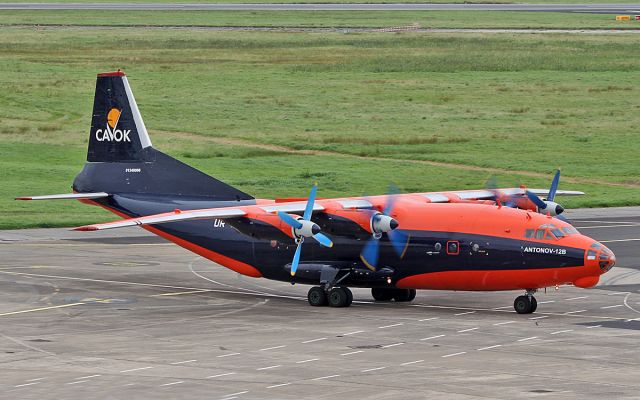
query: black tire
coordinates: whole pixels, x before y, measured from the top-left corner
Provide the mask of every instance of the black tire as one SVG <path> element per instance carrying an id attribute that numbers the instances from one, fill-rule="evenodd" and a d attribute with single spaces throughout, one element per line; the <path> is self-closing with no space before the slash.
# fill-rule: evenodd
<path id="1" fill-rule="evenodd" d="M 531 309 L 530 313 L 534 313 L 537 309 L 537 299 L 536 301 L 535 297 L 531 296 Z"/>
<path id="2" fill-rule="evenodd" d="M 311 306 L 324 306 L 328 304 L 328 299 L 326 294 L 324 290 L 320 287 L 316 286 L 311 288 L 308 292 L 308 301 Z"/>
<path id="3" fill-rule="evenodd" d="M 393 289 L 383 288 L 373 288 L 371 289 L 372 297 L 377 301 L 383 301 L 387 302 L 392 300 L 394 293 L 393 294 Z"/>
<path id="4" fill-rule="evenodd" d="M 519 314 L 530 314 L 532 311 L 532 302 L 530 301 L 528 296 L 519 296 L 515 299 L 514 303 L 514 307 L 515 311 Z"/>
<path id="5" fill-rule="evenodd" d="M 407 300 L 409 302 L 413 301 L 415 298 L 417 294 L 417 291 L 414 289 L 409 289 L 409 296 Z"/>
<path id="6" fill-rule="evenodd" d="M 353 295 L 352 291 L 348 288 L 347 287 L 343 287 L 343 288 L 346 292 L 348 297 L 347 305 L 346 303 L 345 307 L 349 307 L 352 304 L 353 300 Z"/>
<path id="7" fill-rule="evenodd" d="M 347 291 L 340 287 L 336 287 L 331 289 L 328 296 L 328 300 L 329 306 L 334 307 L 343 307 L 347 306 L 349 297 Z"/>
<path id="8" fill-rule="evenodd" d="M 395 289 L 394 292 L 393 297 L 396 302 L 405 302 L 409 301 L 410 295 L 410 290 L 406 289 Z"/>

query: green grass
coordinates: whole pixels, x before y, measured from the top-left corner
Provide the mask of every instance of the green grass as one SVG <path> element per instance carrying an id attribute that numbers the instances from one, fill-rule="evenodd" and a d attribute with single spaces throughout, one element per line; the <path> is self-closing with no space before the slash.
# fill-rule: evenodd
<path id="1" fill-rule="evenodd" d="M 640 29 L 640 21 L 615 21 L 614 16 L 603 14 L 552 13 L 544 12 L 503 12 L 481 11 L 315 11 L 135 11 L 73 11 L 51 10 L 32 10 L 28 11 L 1 11 L 0 16 L 0 25 L 48 25 L 101 26 L 208 26 L 304 27 L 370 27 L 375 28 L 411 25 L 415 23 L 424 28 L 534 28 L 559 29 Z"/>
<path id="2" fill-rule="evenodd" d="M 461 169 L 465 166 L 496 168 L 502 187 L 521 183 L 546 188 L 554 168 L 563 167 L 563 188 L 587 191 L 589 196 L 563 201 L 568 207 L 640 204 L 639 130 L 640 55 L 634 35 L 555 35 L 270 33 L 121 29 L 97 30 L 75 29 L 51 30 L 0 28 L 0 170 L 4 179 L 0 188 L 0 228 L 73 225 L 114 218 L 103 211 L 74 202 L 15 202 L 13 196 L 68 192 L 74 175 L 80 170 L 85 158 L 96 72 L 125 68 L 155 146 L 258 197 L 304 196 L 313 180 L 319 180 L 321 197 L 381 193 L 389 182 L 396 182 L 405 192 L 482 187 L 492 171 Z M 295 149 L 313 149 L 327 152 L 314 155 L 291 155 L 276 147 L 258 148 L 264 144 Z M 452 165 L 432 166 L 419 160 L 446 162 Z M 548 174 L 548 178 L 525 176 L 530 173 Z"/>

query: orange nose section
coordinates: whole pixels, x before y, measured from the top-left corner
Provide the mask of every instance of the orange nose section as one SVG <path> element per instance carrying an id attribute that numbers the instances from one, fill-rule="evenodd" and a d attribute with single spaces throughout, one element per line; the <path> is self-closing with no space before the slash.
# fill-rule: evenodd
<path id="1" fill-rule="evenodd" d="M 594 242 L 588 250 L 586 256 L 586 261 L 587 265 L 596 265 L 600 268 L 600 273 L 602 274 L 610 270 L 615 264 L 616 259 L 614 253 L 609 249 L 605 246 L 598 242 Z"/>

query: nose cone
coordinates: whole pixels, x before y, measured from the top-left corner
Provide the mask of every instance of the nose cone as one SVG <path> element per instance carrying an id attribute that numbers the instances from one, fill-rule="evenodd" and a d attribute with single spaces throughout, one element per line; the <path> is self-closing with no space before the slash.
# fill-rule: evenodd
<path id="1" fill-rule="evenodd" d="M 311 226 L 311 231 L 313 235 L 320 233 L 321 229 L 317 224 L 313 224 L 312 228 Z"/>
<path id="2" fill-rule="evenodd" d="M 588 264 L 592 265 L 597 266 L 602 274 L 608 271 L 615 265 L 616 259 L 615 254 L 609 249 L 607 247 L 596 241 L 591 244 L 587 251 L 586 256 L 586 260 Z"/>
<path id="3" fill-rule="evenodd" d="M 396 219 L 391 219 L 390 224 L 389 223 L 391 230 L 395 230 L 399 225 L 399 224 Z"/>
<path id="4" fill-rule="evenodd" d="M 560 215 L 564 210 L 564 208 L 560 205 L 558 204 L 555 209 L 556 215 Z"/>

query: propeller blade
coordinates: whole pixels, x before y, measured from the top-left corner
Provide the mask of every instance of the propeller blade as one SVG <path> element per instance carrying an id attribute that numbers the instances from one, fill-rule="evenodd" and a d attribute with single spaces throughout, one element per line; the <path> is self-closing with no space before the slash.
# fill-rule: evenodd
<path id="1" fill-rule="evenodd" d="M 395 185 L 394 184 L 390 184 L 388 188 L 388 192 L 385 207 L 383 211 L 383 214 L 388 215 L 390 215 L 396 200 L 396 196 L 399 192 L 399 188 Z"/>
<path id="2" fill-rule="evenodd" d="M 527 190 L 526 193 L 527 197 L 540 209 L 545 209 L 547 205 L 544 201 L 540 199 L 537 195 Z"/>
<path id="3" fill-rule="evenodd" d="M 298 221 L 290 215 L 287 213 L 281 211 L 277 213 L 279 214 L 278 215 L 283 222 L 295 229 L 300 229 L 304 225 Z"/>
<path id="4" fill-rule="evenodd" d="M 321 233 L 318 233 L 312 236 L 312 237 L 322 245 L 322 246 L 330 248 L 333 247 L 333 242 L 325 235 Z"/>
<path id="5" fill-rule="evenodd" d="M 314 184 L 309 195 L 305 209 L 303 216 L 303 219 L 308 220 L 310 220 L 312 213 L 316 195 L 317 189 L 317 184 Z"/>
<path id="6" fill-rule="evenodd" d="M 395 251 L 402 260 L 408 248 L 410 237 L 402 231 L 397 230 L 393 230 L 387 233 L 387 234 L 393 247 Z"/>
<path id="7" fill-rule="evenodd" d="M 297 270 L 300 258 L 302 245 L 303 241 L 300 241 L 297 246 L 291 266 L 291 276 L 294 276 Z"/>
<path id="8" fill-rule="evenodd" d="M 554 201 L 554 200 L 559 183 L 560 175 L 560 170 L 559 168 L 556 172 L 551 185 L 547 198 L 548 201 Z"/>
<path id="9" fill-rule="evenodd" d="M 368 241 L 362 251 L 360 257 L 366 267 L 375 272 L 378 261 L 379 253 L 379 240 L 371 237 Z"/>

